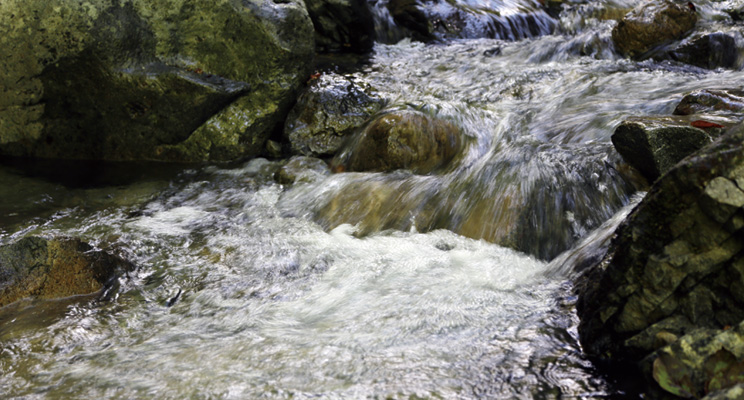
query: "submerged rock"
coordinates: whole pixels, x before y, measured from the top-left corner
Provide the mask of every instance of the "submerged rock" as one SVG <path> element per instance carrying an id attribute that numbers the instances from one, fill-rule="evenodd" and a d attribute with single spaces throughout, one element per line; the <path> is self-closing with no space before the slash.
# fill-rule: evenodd
<path id="1" fill-rule="evenodd" d="M 94 293 L 109 285 L 119 272 L 132 270 L 131 264 L 120 258 L 95 249 L 78 239 L 68 238 L 46 239 L 32 236 L 24 238 L 10 245 L 0 246 L 0 307 L 27 297 L 46 299 L 66 297 L 76 295 Z"/>
<path id="2" fill-rule="evenodd" d="M 313 55 L 312 24 L 301 1 L 293 0 L 279 2 L 211 0 L 134 0 L 125 2 L 53 0 L 11 0 L 0 3 L 0 42 L 4 56 L 0 62 L 0 154 L 33 157 L 120 160 L 143 159 L 173 161 L 229 160 L 254 155 L 261 151 L 268 136 L 284 118 L 299 86 L 307 78 Z"/>
<path id="3" fill-rule="evenodd" d="M 620 21 L 612 31 L 612 38 L 618 51 L 624 55 L 636 59 L 645 58 L 649 53 L 656 48 L 682 38 L 693 29 L 698 19 L 696 12 L 688 7 L 668 0 L 655 0 L 648 2 L 644 2 L 629 13 Z"/>
<path id="4" fill-rule="evenodd" d="M 610 250 L 602 262 L 581 278 L 577 285 L 580 340 L 586 352 L 597 357 L 638 362 L 655 350 L 673 343 L 696 328 L 719 329 L 739 325 L 744 319 L 744 242 L 740 239 L 744 228 L 744 173 L 744 126 L 740 125 L 710 145 L 678 164 L 656 182 L 644 199 L 619 228 Z"/>
<path id="5" fill-rule="evenodd" d="M 684 97 L 674 110 L 674 115 L 688 115 L 701 113 L 718 114 L 728 115 L 733 114 L 739 115 L 744 113 L 744 90 L 736 89 L 703 89 L 692 92 Z"/>
<path id="6" fill-rule="evenodd" d="M 719 68 L 733 68 L 737 66 L 739 52 L 736 43 L 736 39 L 731 35 L 720 32 L 715 32 L 703 36 L 691 42 L 681 46 L 669 52 L 670 56 L 675 60 L 703 68 L 712 69 Z"/>
<path id="7" fill-rule="evenodd" d="M 298 182 L 311 182 L 319 179 L 331 173 L 329 166 L 322 160 L 317 158 L 302 156 L 294 156 L 276 172 L 276 179 L 279 183 L 286 184 L 292 184 Z"/>
<path id="8" fill-rule="evenodd" d="M 407 110 L 390 112 L 377 117 L 355 138 L 352 143 L 335 158 L 333 164 L 337 169 L 349 171 L 392 171 L 398 169 L 407 169 L 419 174 L 426 174 L 446 165 L 460 152 L 462 145 L 461 130 L 448 121 L 416 111 Z"/>
<path id="9" fill-rule="evenodd" d="M 360 127 L 376 112 L 382 107 L 382 101 L 371 96 L 361 87 L 349 78 L 332 73 L 322 75 L 317 79 L 313 80 L 307 89 L 300 94 L 296 104 L 292 109 L 285 123 L 284 134 L 291 144 L 292 152 L 309 156 L 332 155 L 338 151 L 344 142 L 356 129 Z"/>
<path id="10" fill-rule="evenodd" d="M 366 0 L 306 0 L 305 3 L 315 28 L 315 40 L 317 48 L 324 52 L 367 52 L 373 48 L 375 36 L 375 30 L 373 17 Z"/>
<path id="11" fill-rule="evenodd" d="M 611 138 L 616 149 L 630 165 L 640 171 L 650 183 L 657 179 L 682 159 L 712 142 L 716 133 L 691 126 L 689 119 L 677 117 L 637 117 L 627 119 L 618 126 Z"/>

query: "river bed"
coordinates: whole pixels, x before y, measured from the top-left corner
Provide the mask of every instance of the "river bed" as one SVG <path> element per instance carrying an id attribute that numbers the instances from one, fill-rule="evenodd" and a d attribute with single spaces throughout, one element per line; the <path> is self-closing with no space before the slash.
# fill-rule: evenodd
<path id="1" fill-rule="evenodd" d="M 574 35 L 553 35 L 513 42 L 491 39 L 464 39 L 429 45 L 405 40 L 392 44 L 377 44 L 371 62 L 350 77 L 373 87 L 390 108 L 418 109 L 456 123 L 468 140 L 466 153 L 446 171 L 425 177 L 406 173 L 341 173 L 288 187 L 274 182 L 273 175 L 280 162 L 258 159 L 231 166 L 144 167 L 139 175 L 126 167 L 98 179 L 65 180 L 76 168 L 60 176 L 8 164 L 0 168 L 0 244 L 29 234 L 78 236 L 103 249 L 124 255 L 139 267 L 107 294 L 55 301 L 23 301 L 0 310 L 0 392 L 16 398 L 306 399 L 386 398 L 397 399 L 436 398 L 448 399 L 503 398 L 543 399 L 633 397 L 610 384 L 582 354 L 577 338 L 570 269 L 565 262 L 580 239 L 605 240 L 643 188 L 612 148 L 610 138 L 615 126 L 630 115 L 668 115 L 685 93 L 695 89 L 742 87 L 742 71 L 709 71 L 670 63 L 634 62 L 616 57 L 608 48 L 608 25 L 601 22 Z M 341 211 L 327 208 L 334 197 L 366 186 L 394 190 L 396 210 L 361 201 L 342 203 Z M 495 234 L 506 224 L 512 228 L 508 237 Z"/>

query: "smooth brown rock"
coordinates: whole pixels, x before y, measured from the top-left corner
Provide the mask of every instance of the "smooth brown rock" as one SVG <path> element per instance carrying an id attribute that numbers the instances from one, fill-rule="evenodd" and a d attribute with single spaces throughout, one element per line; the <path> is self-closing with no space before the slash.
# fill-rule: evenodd
<path id="1" fill-rule="evenodd" d="M 392 171 L 398 169 L 407 169 L 419 174 L 427 174 L 448 164 L 459 152 L 462 145 L 461 132 L 457 127 L 448 121 L 416 111 L 394 111 L 380 116 L 373 120 L 333 162 L 334 167 L 349 171 Z"/>
<path id="2" fill-rule="evenodd" d="M 618 51 L 622 54 L 636 59 L 645 58 L 650 51 L 658 47 L 682 38 L 693 29 L 698 19 L 696 12 L 686 6 L 667 0 L 656 0 L 648 2 L 644 2 L 629 13 L 616 25 L 612 32 L 612 38 Z"/>
<path id="3" fill-rule="evenodd" d="M 27 297 L 50 299 L 97 292 L 109 284 L 119 272 L 131 270 L 133 266 L 125 260 L 102 251 L 93 249 L 90 245 L 74 238 L 46 239 L 32 236 L 24 238 L 12 244 L 0 247 L 0 307 Z"/>

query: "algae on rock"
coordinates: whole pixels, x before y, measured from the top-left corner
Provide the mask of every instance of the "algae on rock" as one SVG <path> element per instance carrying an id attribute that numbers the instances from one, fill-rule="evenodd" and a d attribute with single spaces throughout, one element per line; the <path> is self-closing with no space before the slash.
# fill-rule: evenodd
<path id="1" fill-rule="evenodd" d="M 293 0 L 280 3 L 230 0 L 131 0 L 127 1 L 11 0 L 0 3 L 0 42 L 4 55 L 0 60 L 0 154 L 33 157 L 119 160 L 143 159 L 180 161 L 229 160 L 257 154 L 272 131 L 282 120 L 302 82 L 306 78 L 313 53 L 312 25 L 302 2 Z M 199 129 L 213 117 L 230 105 L 232 115 L 241 119 L 240 129 L 225 134 L 219 129 Z"/>

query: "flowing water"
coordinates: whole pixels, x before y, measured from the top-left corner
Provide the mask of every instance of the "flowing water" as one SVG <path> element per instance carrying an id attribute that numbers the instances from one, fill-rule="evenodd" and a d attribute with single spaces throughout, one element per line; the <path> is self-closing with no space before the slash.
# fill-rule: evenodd
<path id="1" fill-rule="evenodd" d="M 740 71 L 708 71 L 667 63 L 633 62 L 615 57 L 609 38 L 612 23 L 593 17 L 584 7 L 555 21 L 561 28 L 552 35 L 512 42 L 495 39 L 463 39 L 428 45 L 407 41 L 377 45 L 371 63 L 351 77 L 372 86 L 392 109 L 415 109 L 455 123 L 467 138 L 467 149 L 450 168 L 425 177 L 406 173 L 340 173 L 288 187 L 277 184 L 272 177 L 281 162 L 255 159 L 238 166 L 176 167 L 165 172 L 162 166 L 97 166 L 97 173 L 116 168 L 112 174 L 80 177 L 75 165 L 56 167 L 3 166 L 0 170 L 0 244 L 29 234 L 77 236 L 135 262 L 139 269 L 119 279 L 119 286 L 102 295 L 50 301 L 22 301 L 0 310 L 0 392 L 11 398 L 226 398 L 343 398 L 442 399 L 509 398 L 539 399 L 623 397 L 621 392 L 597 373 L 578 345 L 570 281 L 572 266 L 600 254 L 610 233 L 638 199 L 640 185 L 610 146 L 612 129 L 626 116 L 669 114 L 685 93 L 698 88 L 742 87 L 744 76 Z"/>

